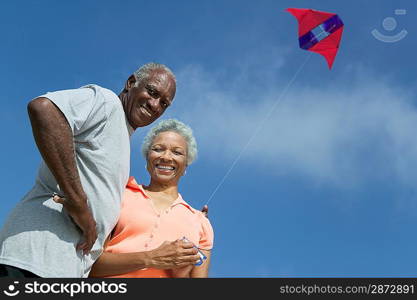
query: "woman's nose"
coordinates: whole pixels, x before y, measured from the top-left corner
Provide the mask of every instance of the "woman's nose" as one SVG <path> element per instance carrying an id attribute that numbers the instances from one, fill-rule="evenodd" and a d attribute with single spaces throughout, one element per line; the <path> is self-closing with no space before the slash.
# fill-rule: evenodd
<path id="1" fill-rule="evenodd" d="M 172 153 L 169 151 L 163 151 L 165 152 L 161 153 L 161 159 L 167 160 L 171 160 L 172 158 Z"/>

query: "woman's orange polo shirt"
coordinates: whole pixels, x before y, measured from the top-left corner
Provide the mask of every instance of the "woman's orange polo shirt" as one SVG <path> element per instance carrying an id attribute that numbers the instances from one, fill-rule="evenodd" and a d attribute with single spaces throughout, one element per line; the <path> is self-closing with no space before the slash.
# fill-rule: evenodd
<path id="1" fill-rule="evenodd" d="M 121 211 L 119 219 L 112 236 L 104 251 L 114 253 L 123 253 L 149 251 L 158 247 L 165 241 L 174 241 L 185 236 L 193 243 L 203 250 L 210 250 L 213 246 L 214 233 L 211 225 L 208 219 L 204 216 L 202 212 L 194 209 L 182 199 L 181 194 L 167 210 L 159 212 L 155 208 L 151 200 L 144 190 L 142 186 L 136 183 L 134 177 L 130 177 L 122 199 Z M 146 268 L 136 271 L 109 277 L 171 277 L 170 271 L 150 268 Z"/>

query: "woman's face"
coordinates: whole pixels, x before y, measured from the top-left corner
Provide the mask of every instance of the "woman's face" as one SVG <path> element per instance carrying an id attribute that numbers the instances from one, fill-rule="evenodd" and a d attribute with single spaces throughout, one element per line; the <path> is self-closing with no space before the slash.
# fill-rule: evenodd
<path id="1" fill-rule="evenodd" d="M 180 178 L 184 173 L 187 165 L 187 144 L 185 139 L 178 133 L 171 131 L 167 131 L 159 134 L 155 137 L 148 152 L 147 165 L 147 169 L 153 181 L 163 184 L 172 184 L 177 185 Z"/>

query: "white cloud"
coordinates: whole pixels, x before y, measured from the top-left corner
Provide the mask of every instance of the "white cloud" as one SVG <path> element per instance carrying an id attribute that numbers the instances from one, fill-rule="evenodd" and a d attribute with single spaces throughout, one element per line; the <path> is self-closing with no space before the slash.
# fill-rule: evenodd
<path id="1" fill-rule="evenodd" d="M 224 82 L 225 74 L 211 73 L 199 66 L 188 66 L 176 74 L 180 84 L 175 104 L 169 114 L 182 120 L 191 125 L 197 137 L 202 160 L 216 161 L 229 167 L 251 138 L 255 136 L 238 162 L 258 166 L 267 172 L 282 175 L 303 175 L 318 181 L 346 185 L 375 180 L 397 180 L 411 185 L 417 177 L 417 140 L 414 133 L 417 126 L 417 112 L 413 105 L 411 95 L 380 78 L 375 78 L 367 71 L 358 67 L 350 67 L 346 69 L 345 80 L 341 79 L 327 88 L 303 86 L 296 81 L 279 104 L 274 112 L 257 133 L 256 130 L 274 106 L 284 86 L 273 85 L 268 89 L 251 86 L 250 76 L 241 75 L 228 82 Z M 266 84 L 275 80 L 272 73 L 265 77 Z M 263 73 L 253 68 L 250 74 L 259 75 Z M 280 82 L 284 81 L 281 75 Z"/>

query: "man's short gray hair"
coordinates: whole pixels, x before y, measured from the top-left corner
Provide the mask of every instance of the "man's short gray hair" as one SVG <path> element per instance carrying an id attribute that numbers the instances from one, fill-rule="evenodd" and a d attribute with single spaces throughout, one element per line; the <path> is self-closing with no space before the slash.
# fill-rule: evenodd
<path id="1" fill-rule="evenodd" d="M 162 70 L 164 71 L 171 76 L 172 76 L 173 80 L 176 81 L 175 75 L 173 73 L 168 67 L 163 64 L 155 63 L 153 61 L 142 66 L 134 72 L 134 75 L 136 79 L 136 84 L 134 85 L 138 86 L 143 80 L 148 78 L 149 77 L 151 72 L 155 70 Z"/>
<path id="2" fill-rule="evenodd" d="M 175 119 L 169 119 L 161 121 L 155 126 L 150 130 L 144 139 L 142 146 L 142 153 L 145 159 L 147 159 L 149 151 L 153 141 L 160 133 L 164 132 L 171 131 L 175 132 L 179 134 L 186 140 L 187 144 L 187 165 L 190 165 L 197 157 L 197 144 L 195 139 L 193 135 L 192 129 L 187 125 Z"/>

